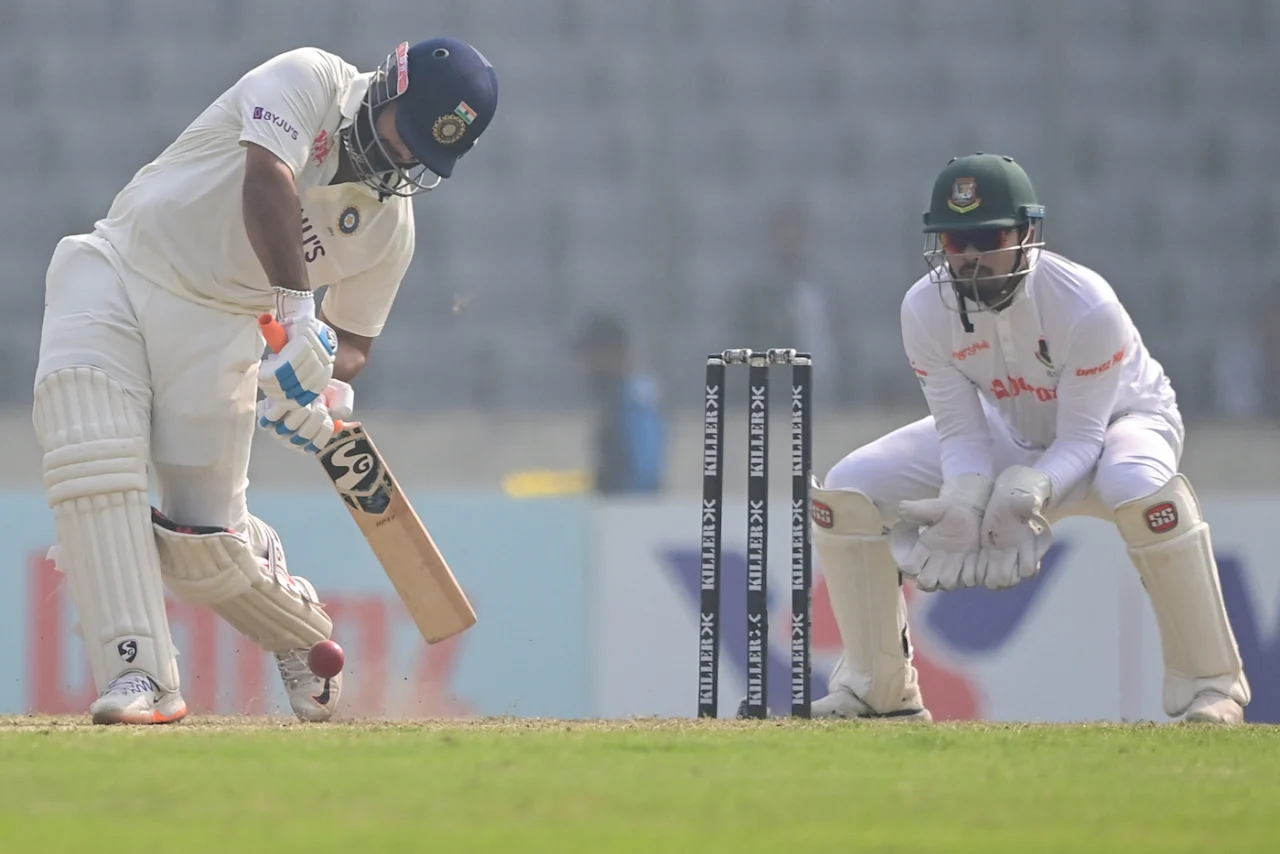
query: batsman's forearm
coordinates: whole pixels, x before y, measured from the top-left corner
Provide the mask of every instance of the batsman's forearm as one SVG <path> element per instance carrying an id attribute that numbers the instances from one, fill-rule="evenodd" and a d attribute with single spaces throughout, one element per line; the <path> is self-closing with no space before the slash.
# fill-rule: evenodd
<path id="1" fill-rule="evenodd" d="M 333 377 L 344 382 L 349 382 L 362 371 L 367 362 L 367 355 L 355 346 L 340 339 L 333 370 Z"/>
<path id="2" fill-rule="evenodd" d="M 243 215 L 249 241 L 272 286 L 305 291 L 311 290 L 303 255 L 301 204 L 290 168 L 269 152 L 261 150 L 247 154 L 242 197 Z"/>
<path id="3" fill-rule="evenodd" d="M 347 383 L 363 370 L 367 363 L 374 338 L 352 334 L 332 322 L 321 307 L 319 313 L 320 319 L 334 329 L 338 339 L 338 347 L 335 358 L 333 377 Z"/>

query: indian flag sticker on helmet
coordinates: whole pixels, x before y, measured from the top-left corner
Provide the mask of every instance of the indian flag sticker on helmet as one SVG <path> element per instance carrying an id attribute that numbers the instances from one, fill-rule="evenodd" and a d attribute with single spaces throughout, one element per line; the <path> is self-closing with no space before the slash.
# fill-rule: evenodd
<path id="1" fill-rule="evenodd" d="M 449 145 L 457 142 L 465 134 L 466 126 L 456 114 L 449 114 L 438 118 L 434 124 L 432 131 L 433 138 L 442 145 Z"/>
<path id="2" fill-rule="evenodd" d="M 948 202 L 948 207 L 958 213 L 967 213 L 979 207 L 982 201 L 977 193 L 976 179 L 971 177 L 955 178 Z"/>
<path id="3" fill-rule="evenodd" d="M 454 112 L 460 117 L 469 125 L 476 119 L 477 113 L 464 100 L 458 104 Z"/>

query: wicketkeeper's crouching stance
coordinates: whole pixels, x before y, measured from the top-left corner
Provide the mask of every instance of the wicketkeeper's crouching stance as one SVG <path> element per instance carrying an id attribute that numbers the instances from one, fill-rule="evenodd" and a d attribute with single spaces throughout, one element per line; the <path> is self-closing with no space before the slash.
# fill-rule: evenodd
<path id="1" fill-rule="evenodd" d="M 1098 273 L 1043 249 L 1043 209 L 1025 172 L 1009 157 L 981 154 L 954 159 L 937 178 L 925 222 L 930 272 L 909 290 L 900 309 L 904 347 L 933 414 L 848 454 L 813 489 L 813 540 L 843 643 L 843 656 L 825 698 L 814 703 L 813 716 L 930 719 L 912 662 L 899 572 L 925 591 L 980 586 L 1002 590 L 1034 575 L 1052 540 L 1050 523 L 1065 516 L 1088 515 L 1115 521 L 1150 598 L 1159 626 L 1164 659 L 1164 709 L 1169 716 L 1218 723 L 1240 723 L 1251 693 L 1224 605 L 1208 527 L 1191 485 L 1178 469 L 1185 434 L 1172 387 L 1106 281 Z"/>
<path id="2" fill-rule="evenodd" d="M 49 267 L 32 419 L 42 448 L 45 485 L 57 528 L 56 565 L 67 579 L 99 696 L 90 709 L 95 723 L 163 723 L 185 716 L 176 651 L 166 617 L 164 587 L 187 602 L 205 605 L 276 658 L 293 711 L 304 720 L 328 720 L 338 704 L 342 675 L 325 680 L 309 672 L 305 653 L 333 629 L 313 584 L 287 571 L 280 539 L 270 525 L 249 513 L 246 497 L 251 442 L 256 427 L 293 450 L 318 454 L 352 406 L 350 381 L 363 367 L 389 312 L 415 248 L 412 196 L 446 179 L 492 119 L 498 98 L 494 69 L 473 47 L 454 39 L 400 45 L 377 70 L 364 73 L 335 55 L 311 47 L 284 53 L 247 72 L 127 185 L 91 234 L 63 238 Z M 266 360 L 257 318 L 273 310 L 288 334 L 286 343 Z M 148 494 L 151 474 L 159 489 L 160 510 L 153 515 Z M 312 288 L 328 285 L 323 305 L 315 305 Z"/>

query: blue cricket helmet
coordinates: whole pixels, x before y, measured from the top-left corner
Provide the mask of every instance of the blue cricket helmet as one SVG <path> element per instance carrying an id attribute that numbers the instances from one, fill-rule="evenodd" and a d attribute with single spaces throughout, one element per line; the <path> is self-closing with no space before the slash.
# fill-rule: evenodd
<path id="1" fill-rule="evenodd" d="M 359 177 L 381 191 L 397 195 L 409 195 L 436 187 L 441 179 L 450 177 L 458 159 L 473 147 L 494 116 L 499 95 L 495 70 L 485 57 L 468 43 L 452 38 L 436 38 L 412 46 L 402 43 L 376 71 L 357 118 L 345 138 L 347 150 Z M 373 130 L 378 112 L 393 100 L 397 103 L 396 130 L 417 161 L 414 165 L 397 164 Z M 428 183 L 427 169 L 436 178 Z"/>
<path id="2" fill-rule="evenodd" d="M 436 174 L 445 178 L 450 177 L 457 159 L 470 150 L 493 118 L 498 102 L 498 86 L 495 71 L 486 58 L 470 45 L 456 39 L 440 38 L 419 43 L 408 51 L 408 90 L 404 94 L 396 119 L 397 131 L 418 160 Z"/>

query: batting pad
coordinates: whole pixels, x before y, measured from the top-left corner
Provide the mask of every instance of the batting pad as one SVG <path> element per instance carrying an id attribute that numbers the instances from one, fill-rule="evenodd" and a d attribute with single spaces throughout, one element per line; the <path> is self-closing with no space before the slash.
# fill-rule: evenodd
<path id="1" fill-rule="evenodd" d="M 262 648 L 276 653 L 309 646 L 329 638 L 333 626 L 309 581 L 288 575 L 282 547 L 275 530 L 250 516 L 250 533 L 244 534 L 223 528 L 181 526 L 152 510 L 163 575 L 173 593 L 187 603 L 205 605 Z"/>
<path id="2" fill-rule="evenodd" d="M 850 690 L 879 715 L 920 704 L 907 634 L 905 601 L 901 593 L 899 570 L 892 556 L 880 512 L 866 495 L 854 490 L 826 490 L 814 479 L 811 484 L 812 543 L 828 588 L 830 602 L 843 643 L 843 659 L 833 679 Z"/>
<path id="3" fill-rule="evenodd" d="M 1210 690 L 1231 698 L 1243 706 L 1249 702 L 1250 690 L 1224 604 L 1209 528 L 1203 519 L 1200 505 L 1187 479 L 1179 473 L 1153 495 L 1120 505 L 1114 513 L 1117 525 L 1152 603 L 1161 637 L 1165 672 L 1163 702 L 1166 713 L 1173 717 L 1185 712 L 1197 694 Z"/>
<path id="4" fill-rule="evenodd" d="M 179 679 L 176 657 L 166 613 L 159 558 L 150 520 L 147 471 L 149 418 L 145 407 L 128 396 L 120 384 L 98 368 L 75 367 L 59 370 L 41 379 L 34 392 L 33 423 L 43 449 L 43 477 L 49 505 L 55 516 L 58 546 L 50 552 L 59 571 L 65 576 L 76 607 L 96 687 L 101 693 L 114 678 L 129 670 L 144 670 L 165 690 L 177 692 Z"/>

